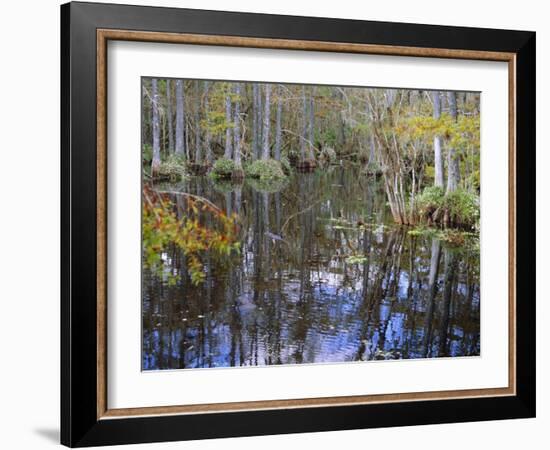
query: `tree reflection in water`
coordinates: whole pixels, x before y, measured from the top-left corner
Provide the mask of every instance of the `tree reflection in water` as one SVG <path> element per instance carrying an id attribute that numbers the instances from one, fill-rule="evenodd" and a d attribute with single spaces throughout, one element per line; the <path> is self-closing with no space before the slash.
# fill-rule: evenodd
<path id="1" fill-rule="evenodd" d="M 242 185 L 217 185 L 206 177 L 194 178 L 165 190 L 185 192 L 204 196 L 230 216 L 234 213 L 239 217 L 240 252 L 221 258 L 205 253 L 202 259 L 205 275 L 203 283 L 193 284 L 186 270 L 186 257 L 173 245 L 160 256 L 167 272 L 181 274 L 174 280 L 143 265 L 143 343 L 142 364 L 144 370 L 336 362 L 480 355 L 479 249 L 467 241 L 462 247 L 450 247 L 433 237 L 415 236 L 406 228 L 391 227 L 383 194 L 376 179 L 360 175 L 356 169 L 335 167 L 329 172 L 296 175 L 278 192 L 246 182 Z M 185 206 L 177 195 L 172 195 L 177 214 L 185 214 Z"/>

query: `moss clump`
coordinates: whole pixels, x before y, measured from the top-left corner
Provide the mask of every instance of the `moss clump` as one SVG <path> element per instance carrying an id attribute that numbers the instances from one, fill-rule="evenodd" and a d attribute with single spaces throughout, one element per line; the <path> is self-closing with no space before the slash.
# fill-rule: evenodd
<path id="1" fill-rule="evenodd" d="M 263 182 L 267 182 L 284 179 L 286 178 L 283 168 L 280 162 L 273 159 L 266 160 L 257 160 L 250 164 L 246 169 L 246 175 L 252 178 L 256 178 Z"/>
<path id="2" fill-rule="evenodd" d="M 234 162 L 230 159 L 225 158 L 221 158 L 216 160 L 210 172 L 210 176 L 216 179 L 227 179 L 231 178 L 234 171 L 236 167 Z"/>
<path id="3" fill-rule="evenodd" d="M 479 220 L 479 199 L 476 194 L 460 189 L 450 193 L 446 194 L 443 188 L 433 186 L 425 189 L 417 199 L 417 203 L 419 208 L 420 217 L 430 225 L 440 225 L 445 227 L 454 226 L 472 228 L 477 227 Z"/>
<path id="4" fill-rule="evenodd" d="M 155 174 L 156 179 L 164 180 L 168 180 L 172 182 L 181 180 L 187 177 L 187 172 L 185 162 L 183 158 L 175 155 L 170 155 L 167 159 L 161 162 Z"/>

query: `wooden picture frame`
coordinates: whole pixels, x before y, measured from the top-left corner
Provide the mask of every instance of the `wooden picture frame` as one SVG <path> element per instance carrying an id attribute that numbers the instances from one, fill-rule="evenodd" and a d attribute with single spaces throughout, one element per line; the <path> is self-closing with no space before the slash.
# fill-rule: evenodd
<path id="1" fill-rule="evenodd" d="M 534 417 L 535 413 L 535 175 L 535 33 L 529 32 L 359 21 L 85 3 L 76 2 L 61 6 L 61 119 L 61 192 L 62 213 L 61 246 L 62 275 L 61 350 L 61 442 L 69 446 L 84 446 L 364 428 L 451 422 Z M 275 400 L 256 402 L 218 403 L 198 406 L 180 405 L 127 409 L 108 409 L 106 349 L 107 335 L 106 279 L 107 269 L 106 189 L 107 119 L 106 113 L 107 41 L 114 40 L 316 51 L 499 61 L 507 62 L 509 69 L 509 258 L 509 386 L 504 388 L 306 399 Z"/>

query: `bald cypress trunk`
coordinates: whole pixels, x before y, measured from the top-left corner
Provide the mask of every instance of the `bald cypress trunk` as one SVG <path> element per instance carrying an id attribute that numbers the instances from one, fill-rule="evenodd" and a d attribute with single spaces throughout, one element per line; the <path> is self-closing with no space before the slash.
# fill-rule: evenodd
<path id="1" fill-rule="evenodd" d="M 176 98 L 176 130 L 175 149 L 175 153 L 179 155 L 184 155 L 185 151 L 185 142 L 184 138 L 185 122 L 184 99 L 184 84 L 183 80 L 179 79 L 176 82 L 176 90 L 175 94 Z"/>
<path id="2" fill-rule="evenodd" d="M 225 148 L 224 154 L 224 158 L 228 159 L 232 159 L 232 109 L 230 93 L 228 92 L 225 96 L 225 105 L 226 125 Z"/>
<path id="3" fill-rule="evenodd" d="M 448 146 L 447 153 L 447 162 L 448 172 L 446 192 L 448 193 L 453 192 L 457 189 L 459 181 L 459 161 L 455 150 L 451 142 Z M 457 119 L 457 101 L 456 92 L 448 92 L 447 95 L 451 117 L 456 123 Z"/>
<path id="4" fill-rule="evenodd" d="M 443 286 L 443 305 L 440 322 L 439 341 L 439 352 L 438 356 L 448 356 L 447 346 L 450 317 L 450 306 L 455 285 L 456 275 L 458 268 L 458 261 L 456 257 L 456 253 L 446 248 L 444 251 L 445 268 Z"/>
<path id="5" fill-rule="evenodd" d="M 441 252 L 441 242 L 435 238 L 432 238 L 430 268 L 428 286 L 428 296 L 425 315 L 424 336 L 424 341 L 423 345 L 424 347 L 423 356 L 428 358 L 430 351 L 430 347 L 433 330 L 433 319 L 435 307 L 435 299 L 437 292 L 437 282 L 439 273 L 439 269 Z"/>
<path id="6" fill-rule="evenodd" d="M 282 99 L 282 93 L 283 87 L 279 84 L 277 92 L 277 101 L 276 120 L 275 139 L 274 158 L 278 161 L 280 161 L 281 155 L 281 133 Z"/>
<path id="7" fill-rule="evenodd" d="M 211 144 L 211 135 L 209 119 L 210 108 L 209 103 L 209 90 L 210 84 L 207 80 L 204 83 L 204 110 L 206 125 L 205 141 L 206 161 L 207 165 L 211 165 L 213 158 Z"/>
<path id="8" fill-rule="evenodd" d="M 314 141 L 315 129 L 314 131 L 315 124 L 314 107 L 314 103 L 315 87 L 312 87 L 310 92 L 309 99 L 309 122 L 308 129 L 309 151 L 309 158 L 312 159 L 314 158 Z"/>
<path id="9" fill-rule="evenodd" d="M 259 153 L 259 149 L 258 128 L 260 126 L 258 122 L 258 111 L 257 113 L 258 105 L 258 84 L 253 82 L 252 91 L 252 151 L 254 158 L 258 158 Z"/>
<path id="10" fill-rule="evenodd" d="M 235 88 L 235 97 L 234 120 L 234 162 L 237 169 L 241 169 L 241 147 L 240 124 L 240 103 L 241 87 L 240 83 L 236 83 Z"/>
<path id="11" fill-rule="evenodd" d="M 434 185 L 438 187 L 444 187 L 443 162 L 441 144 L 441 138 L 438 134 L 434 138 L 434 162 L 435 176 Z M 441 114 L 441 95 L 440 91 L 432 91 L 433 107 L 433 118 L 439 121 Z"/>
<path id="12" fill-rule="evenodd" d="M 302 124 L 301 149 L 301 157 L 302 161 L 306 160 L 307 156 L 306 157 L 306 152 L 307 148 L 306 143 L 308 127 L 308 104 L 306 96 L 305 86 L 302 86 Z"/>
<path id="13" fill-rule="evenodd" d="M 143 144 L 147 143 L 148 144 L 152 141 L 152 137 L 150 136 L 151 118 L 151 103 L 148 92 L 150 80 L 144 78 L 142 89 L 142 118 L 141 139 Z"/>
<path id="14" fill-rule="evenodd" d="M 344 95 L 341 90 L 337 89 L 336 92 L 336 97 L 339 103 L 337 114 L 337 118 L 339 126 L 338 127 L 338 139 L 337 143 L 340 148 L 346 144 L 346 135 L 343 106 L 344 100 Z"/>
<path id="15" fill-rule="evenodd" d="M 195 141 L 195 163 L 200 164 L 202 159 L 202 154 L 200 132 L 201 129 L 200 124 L 200 116 L 201 96 L 200 83 L 197 79 L 195 82 L 195 98 L 194 119 Z"/>
<path id="16" fill-rule="evenodd" d="M 152 78 L 152 112 L 153 142 L 153 150 L 151 172 L 154 177 L 157 174 L 160 163 L 160 134 L 159 111 L 158 102 L 159 98 L 158 91 L 158 83 L 156 78 Z"/>
<path id="17" fill-rule="evenodd" d="M 168 127 L 168 149 L 169 153 L 174 153 L 174 139 L 172 105 L 171 80 L 167 78 L 166 85 L 166 101 L 167 105 L 166 112 L 166 119 Z"/>
<path id="18" fill-rule="evenodd" d="M 271 88 L 270 84 L 265 84 L 265 107 L 263 121 L 263 146 L 262 159 L 269 159 L 270 155 L 270 94 Z"/>

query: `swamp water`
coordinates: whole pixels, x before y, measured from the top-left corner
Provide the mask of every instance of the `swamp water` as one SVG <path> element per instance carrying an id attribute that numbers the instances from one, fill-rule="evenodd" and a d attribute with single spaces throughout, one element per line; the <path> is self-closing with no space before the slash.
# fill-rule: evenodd
<path id="1" fill-rule="evenodd" d="M 336 362 L 480 355 L 479 248 L 474 239 L 468 239 L 461 247 L 451 246 L 433 236 L 417 235 L 406 227 L 396 227 L 391 220 L 380 180 L 360 174 L 358 168 L 337 166 L 310 174 L 294 174 L 281 186 L 265 186 L 247 179 L 241 186 L 215 182 L 207 177 L 193 177 L 179 184 L 157 187 L 169 192 L 178 214 L 184 214 L 178 191 L 205 197 L 229 215 L 238 214 L 240 251 L 226 257 L 202 256 L 205 280 L 194 286 L 186 271 L 186 259 L 181 250 L 171 247 L 161 255 L 165 272 L 151 272 L 144 263 L 142 275 L 142 369 L 148 370 Z"/>

